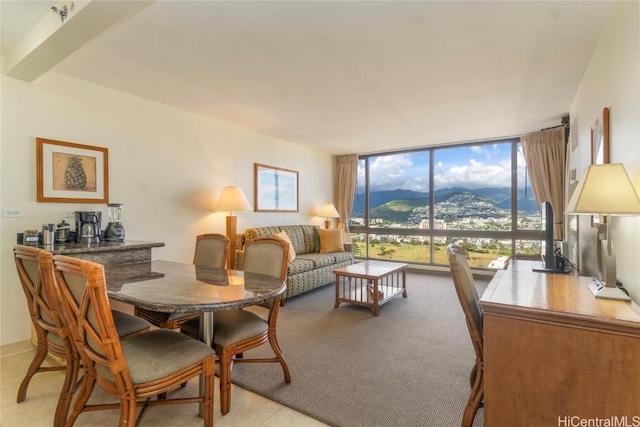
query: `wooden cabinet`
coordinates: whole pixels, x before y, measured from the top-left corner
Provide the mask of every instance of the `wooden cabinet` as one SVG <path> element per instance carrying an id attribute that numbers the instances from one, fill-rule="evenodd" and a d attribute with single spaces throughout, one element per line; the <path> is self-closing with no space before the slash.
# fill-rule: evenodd
<path id="1" fill-rule="evenodd" d="M 590 278 L 559 274 L 533 273 L 530 261 L 516 261 L 505 271 L 498 272 L 479 301 L 483 311 L 485 385 L 484 419 L 486 427 L 584 425 L 571 423 L 579 420 L 612 419 L 622 420 L 630 425 L 640 425 L 640 309 L 636 303 L 610 300 L 595 299 L 587 288 Z"/>

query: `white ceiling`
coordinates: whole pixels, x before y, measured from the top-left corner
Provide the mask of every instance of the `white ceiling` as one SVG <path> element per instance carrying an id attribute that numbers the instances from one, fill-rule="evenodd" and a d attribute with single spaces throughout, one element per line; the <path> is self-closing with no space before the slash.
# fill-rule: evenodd
<path id="1" fill-rule="evenodd" d="M 561 116 L 566 116 L 614 3 L 605 1 L 159 1 L 120 21 L 55 65 L 54 71 L 333 154 L 364 153 L 513 136 L 560 124 Z M 66 3 L 47 1 L 16 2 L 3 0 L 1 4 L 3 56 L 43 14 L 52 6 Z"/>

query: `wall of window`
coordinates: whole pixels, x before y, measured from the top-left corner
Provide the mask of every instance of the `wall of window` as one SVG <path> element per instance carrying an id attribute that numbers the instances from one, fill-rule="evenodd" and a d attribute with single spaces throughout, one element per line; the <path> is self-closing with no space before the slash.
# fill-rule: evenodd
<path id="1" fill-rule="evenodd" d="M 418 264 L 448 265 L 445 250 L 447 244 L 456 243 L 464 245 L 469 255 L 470 264 L 475 267 L 499 267 L 502 260 L 513 254 L 531 254 L 540 252 L 540 211 L 529 183 L 521 145 L 519 139 L 511 139 L 360 156 L 358 167 L 358 183 L 350 223 L 353 245 L 356 257 L 400 261 Z"/>

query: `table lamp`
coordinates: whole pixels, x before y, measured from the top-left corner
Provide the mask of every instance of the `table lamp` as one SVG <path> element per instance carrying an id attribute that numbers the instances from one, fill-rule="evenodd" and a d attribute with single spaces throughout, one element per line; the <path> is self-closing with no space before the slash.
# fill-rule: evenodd
<path id="1" fill-rule="evenodd" d="M 227 269 L 234 269 L 234 264 L 236 244 L 237 217 L 232 213 L 235 211 L 249 211 L 253 209 L 243 192 L 241 188 L 233 186 L 229 186 L 224 188 L 217 205 L 216 210 L 221 211 L 229 211 L 229 214 L 226 218 L 226 234 L 230 241 L 229 250 L 227 257 Z"/>
<path id="2" fill-rule="evenodd" d="M 615 216 L 640 214 L 640 200 L 622 164 L 618 163 L 590 165 L 583 173 L 566 209 L 566 214 L 579 214 Z M 590 289 L 596 298 L 620 299 L 630 301 L 628 295 L 617 287 L 615 254 L 611 234 L 611 223 L 603 221 L 598 227 L 597 254 L 599 280 L 590 285 Z"/>
<path id="3" fill-rule="evenodd" d="M 338 218 L 341 216 L 340 215 L 333 204 L 331 203 L 326 203 L 321 209 L 319 215 L 317 216 L 324 217 L 325 219 L 325 229 L 329 229 L 330 222 L 329 218 Z"/>

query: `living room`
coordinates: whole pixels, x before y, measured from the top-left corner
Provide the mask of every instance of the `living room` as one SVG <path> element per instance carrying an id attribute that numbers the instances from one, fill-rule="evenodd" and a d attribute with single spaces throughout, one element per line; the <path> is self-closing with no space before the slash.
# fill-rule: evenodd
<path id="1" fill-rule="evenodd" d="M 109 148 L 110 201 L 123 203 L 127 236 L 133 239 L 165 242 L 165 247 L 154 249 L 154 258 L 189 263 L 193 256 L 193 237 L 204 232 L 224 232 L 226 212 L 215 212 L 215 204 L 223 188 L 230 185 L 240 186 L 251 200 L 254 186 L 253 165 L 259 163 L 300 171 L 299 213 L 238 212 L 238 229 L 275 224 L 314 224 L 322 226 L 323 219 L 317 216 L 318 208 L 334 197 L 336 154 L 359 154 L 398 148 L 371 144 L 369 149 L 342 147 L 308 147 L 246 128 L 241 125 L 214 119 L 140 96 L 134 91 L 127 93 L 53 69 L 30 82 L 3 74 L 1 78 L 1 203 L 3 208 L 21 208 L 24 216 L 18 218 L 1 218 L 0 333 L 2 349 L 30 338 L 30 323 L 13 264 L 11 249 L 16 242 L 16 233 L 48 223 L 60 221 L 68 210 L 104 209 L 103 205 L 87 204 L 37 203 L 36 198 L 36 137 Z M 593 46 L 593 53 L 581 69 L 582 76 L 570 102 L 539 118 L 544 124 L 535 129 L 518 129 L 521 134 L 558 124 L 561 117 L 569 113 L 571 125 L 577 124 L 578 144 L 570 159 L 578 174 L 591 163 L 590 128 L 605 106 L 610 109 L 610 163 L 623 163 L 636 188 L 640 188 L 640 104 L 639 12 L 637 1 L 619 1 L 612 5 L 601 34 Z M 636 301 L 640 301 L 639 269 L 637 259 L 640 241 L 640 222 L 637 217 L 615 218 L 613 225 L 617 256 L 618 277 Z M 581 218 L 579 229 L 581 260 L 585 267 L 596 263 L 593 248 L 596 237 L 587 217 Z M 260 108 L 246 106 L 247 120 L 253 119 L 266 129 L 278 126 L 278 116 L 267 117 Z M 449 144 L 487 138 L 498 138 L 515 134 L 501 132 L 462 139 L 444 136 L 440 143 Z M 533 98 L 536 87 L 513 89 L 528 90 Z"/>

